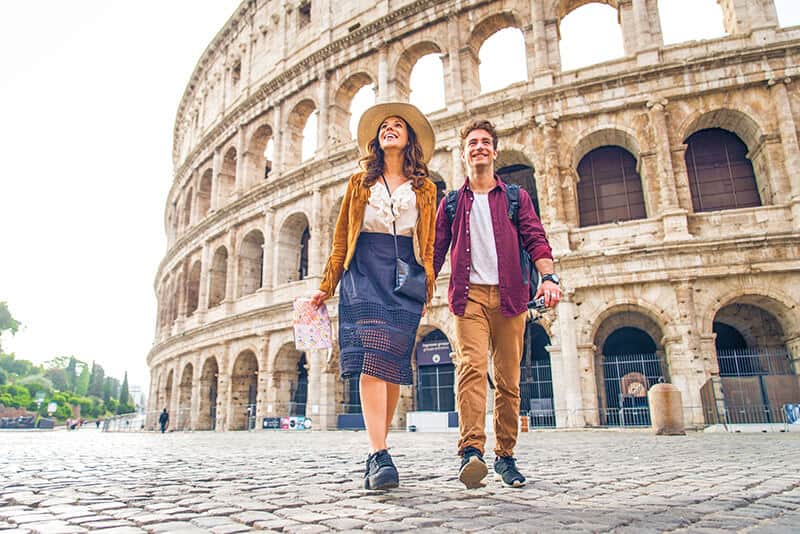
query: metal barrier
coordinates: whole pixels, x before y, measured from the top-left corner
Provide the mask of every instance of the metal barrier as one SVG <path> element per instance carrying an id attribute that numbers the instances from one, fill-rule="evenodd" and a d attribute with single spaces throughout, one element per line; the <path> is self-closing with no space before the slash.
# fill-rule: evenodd
<path id="1" fill-rule="evenodd" d="M 140 432 L 145 430 L 145 415 L 141 413 L 134 413 L 110 417 L 102 421 L 102 432 Z"/>

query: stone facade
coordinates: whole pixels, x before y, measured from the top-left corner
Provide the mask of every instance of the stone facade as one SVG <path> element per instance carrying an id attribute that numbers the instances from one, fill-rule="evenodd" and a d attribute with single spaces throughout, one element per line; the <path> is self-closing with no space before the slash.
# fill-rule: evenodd
<path id="1" fill-rule="evenodd" d="M 603 346 L 623 327 L 648 335 L 663 378 L 681 389 L 687 426 L 705 423 L 701 390 L 720 375 L 715 327 L 720 322 L 737 330 L 749 346 L 784 347 L 794 377 L 800 372 L 800 156 L 798 141 L 800 28 L 779 28 L 773 1 L 720 0 L 728 36 L 664 47 L 656 0 L 606 0 L 618 12 L 626 57 L 568 72 L 560 70 L 558 22 L 586 0 L 433 1 L 399 0 L 368 2 L 245 0 L 210 44 L 197 65 L 180 103 L 174 130 L 174 178 L 164 213 L 169 246 L 155 280 L 159 309 L 154 345 L 147 358 L 151 371 L 150 414 L 167 406 L 177 429 L 239 429 L 247 427 L 248 405 L 255 404 L 255 418 L 290 414 L 292 390 L 304 367 L 309 385 L 306 412 L 317 428 L 334 428 L 348 389 L 338 375 L 337 354 L 311 350 L 302 361 L 292 342 L 292 298 L 317 288 L 347 179 L 356 168 L 357 150 L 347 127 L 351 99 L 362 86 L 375 83 L 377 100 L 408 100 L 410 71 L 418 59 L 430 53 L 442 54 L 446 107 L 429 115 L 438 136 L 430 169 L 448 190 L 460 186 L 464 173 L 459 156 L 458 128 L 470 117 L 489 117 L 500 131 L 498 167 L 529 168 L 565 289 L 564 302 L 539 322 L 547 335 L 555 424 L 561 428 L 611 424 L 604 411 L 615 405 L 605 387 Z M 695 210 L 687 160 L 687 137 L 710 128 L 728 131 L 745 144 L 761 205 L 713 211 Z M 579 163 L 596 148 L 614 146 L 635 158 L 645 217 L 582 226 Z M 508 26 L 522 31 L 527 57 L 527 79 L 491 93 L 480 93 L 478 52 L 485 39 Z M 446 265 L 419 336 L 438 329 L 455 345 L 453 324 L 446 303 L 448 269 Z M 302 128 L 316 110 L 318 147 L 312 159 L 301 160 Z M 415 409 L 415 393 L 405 387 L 395 424 L 404 426 L 406 412 Z M 328 302 L 335 321 L 337 298 Z M 264 154 L 269 143 L 274 148 L 269 162 Z"/>

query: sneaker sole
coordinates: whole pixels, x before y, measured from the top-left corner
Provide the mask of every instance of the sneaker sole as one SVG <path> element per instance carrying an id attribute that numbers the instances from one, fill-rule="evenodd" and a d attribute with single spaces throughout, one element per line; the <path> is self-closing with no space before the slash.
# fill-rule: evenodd
<path id="1" fill-rule="evenodd" d="M 527 481 L 523 481 L 515 480 L 512 484 L 508 484 L 503 481 L 502 475 L 498 474 L 500 473 L 495 473 L 495 478 L 500 481 L 501 481 L 504 486 L 508 487 L 519 488 L 524 487 L 527 483 Z"/>
<path id="2" fill-rule="evenodd" d="M 465 485 L 467 489 L 474 489 L 486 486 L 482 481 L 488 473 L 488 468 L 485 463 L 480 461 L 477 457 L 473 456 L 465 466 L 459 471 L 459 480 Z"/>
<path id="3" fill-rule="evenodd" d="M 399 486 L 399 478 L 396 472 L 392 473 L 389 469 L 384 468 L 374 475 L 370 477 L 366 477 L 364 485 L 365 489 L 370 490 L 382 490 L 396 488 Z"/>

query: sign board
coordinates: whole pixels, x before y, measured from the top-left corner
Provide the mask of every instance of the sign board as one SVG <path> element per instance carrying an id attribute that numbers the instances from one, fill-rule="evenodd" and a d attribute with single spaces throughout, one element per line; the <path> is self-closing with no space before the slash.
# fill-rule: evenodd
<path id="1" fill-rule="evenodd" d="M 281 429 L 281 417 L 264 417 L 262 421 L 262 429 Z"/>
<path id="2" fill-rule="evenodd" d="M 437 341 L 422 342 L 418 345 L 416 353 L 418 366 L 440 365 L 452 363 L 450 356 L 451 348 L 450 343 L 444 339 Z"/>
<path id="3" fill-rule="evenodd" d="M 58 406 L 56 402 L 52 401 L 48 403 L 47 408 L 47 412 L 51 414 L 57 411 Z"/>
<path id="4" fill-rule="evenodd" d="M 800 404 L 784 404 L 784 410 L 787 424 L 793 424 L 800 425 Z"/>

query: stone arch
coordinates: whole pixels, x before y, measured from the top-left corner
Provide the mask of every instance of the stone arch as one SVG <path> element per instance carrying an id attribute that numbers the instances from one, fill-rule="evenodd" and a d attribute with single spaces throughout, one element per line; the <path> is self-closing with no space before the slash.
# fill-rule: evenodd
<path id="1" fill-rule="evenodd" d="M 796 310 L 800 310 L 800 303 L 782 293 L 759 287 L 758 288 L 750 286 L 746 289 L 738 288 L 719 296 L 708 304 L 701 316 L 702 334 L 711 335 L 715 318 L 722 309 L 734 303 L 750 305 L 765 310 L 776 318 L 786 338 L 792 338 L 800 335 L 800 318 Z"/>
<path id="2" fill-rule="evenodd" d="M 211 208 L 212 182 L 212 169 L 208 168 L 201 173 L 201 176 L 196 197 L 197 207 L 197 217 L 201 219 L 207 216 Z"/>
<path id="3" fill-rule="evenodd" d="M 238 160 L 238 154 L 236 148 L 231 145 L 224 153 L 221 167 L 217 179 L 217 207 L 223 207 L 229 203 L 235 193 L 236 183 L 236 172 Z"/>
<path id="4" fill-rule="evenodd" d="M 262 182 L 267 178 L 272 168 L 272 161 L 267 157 L 266 152 L 268 144 L 274 135 L 272 126 L 266 123 L 257 126 L 254 130 L 247 144 L 248 150 L 246 177 L 247 182 L 250 186 L 254 186 Z"/>
<path id="5" fill-rule="evenodd" d="M 560 60 L 560 70 L 565 71 L 575 70 L 598 64 L 621 59 L 626 56 L 626 46 L 623 27 L 622 15 L 616 7 L 604 2 L 591 1 L 571 6 L 570 10 L 558 19 L 558 52 Z M 598 47 L 596 39 L 586 39 L 586 30 L 587 26 L 603 36 L 603 45 Z M 627 49 L 633 48 L 633 43 L 627 43 Z"/>
<path id="6" fill-rule="evenodd" d="M 367 72 L 361 71 L 353 74 L 346 78 L 339 87 L 334 95 L 333 102 L 329 110 L 329 117 L 331 132 L 331 136 L 333 143 L 339 143 L 353 140 L 349 126 L 351 119 L 351 105 L 354 97 L 361 89 L 371 84 L 375 84 L 375 78 Z"/>
<path id="7" fill-rule="evenodd" d="M 209 356 L 203 363 L 200 378 L 199 398 L 197 420 L 195 427 L 198 430 L 212 430 L 216 428 L 217 397 L 218 395 L 219 365 L 215 356 Z"/>
<path id="8" fill-rule="evenodd" d="M 284 146 L 286 149 L 284 160 L 288 166 L 292 166 L 300 164 L 302 160 L 303 131 L 307 122 L 313 113 L 319 108 L 313 99 L 306 97 L 301 100 L 294 106 L 289 114 L 284 135 Z"/>
<path id="9" fill-rule="evenodd" d="M 192 399 L 194 376 L 194 365 L 190 362 L 185 365 L 181 376 L 181 380 L 179 386 L 179 394 L 176 418 L 176 430 L 191 430 L 191 421 Z"/>
<path id="10" fill-rule="evenodd" d="M 602 349 L 602 344 L 611 332 L 626 320 L 625 316 L 635 314 L 639 317 L 629 325 L 641 329 L 651 336 L 659 350 L 663 350 L 663 338 L 668 335 L 668 329 L 673 319 L 652 304 L 641 299 L 632 300 L 628 299 L 621 299 L 616 301 L 608 303 L 603 310 L 597 313 L 591 327 L 589 335 L 578 343 L 579 345 L 594 344 L 598 349 Z M 613 317 L 617 318 L 613 321 L 608 320 Z"/>
<path id="11" fill-rule="evenodd" d="M 182 227 L 184 230 L 190 228 L 192 221 L 192 205 L 193 193 L 192 188 L 189 188 L 186 193 L 184 199 L 183 206 L 182 223 Z"/>
<path id="12" fill-rule="evenodd" d="M 161 393 L 162 397 L 162 401 L 160 404 L 158 411 L 161 412 L 165 407 L 168 411 L 168 412 L 172 410 L 172 395 L 174 376 L 174 370 L 170 368 L 167 372 L 167 377 L 163 388 Z M 174 415 L 170 414 L 170 415 L 174 422 Z"/>
<path id="13" fill-rule="evenodd" d="M 229 430 L 245 430 L 250 429 L 255 421 L 255 411 L 258 399 L 258 379 L 259 365 L 255 353 L 248 349 L 239 353 L 232 366 L 230 382 L 231 399 L 229 403 L 230 423 Z"/>
<path id="14" fill-rule="evenodd" d="M 237 250 L 239 251 L 238 258 L 238 273 L 237 284 L 238 282 L 237 295 L 240 297 L 248 295 L 263 287 L 264 253 L 265 240 L 262 232 L 257 229 L 253 229 L 246 234 Z"/>
<path id="15" fill-rule="evenodd" d="M 533 202 L 536 213 L 540 215 L 540 207 L 537 183 L 537 177 L 533 161 L 527 156 L 522 146 L 508 145 L 512 148 L 505 148 L 498 151 L 498 156 L 495 162 L 495 167 L 496 171 L 506 183 L 519 185 L 527 191 Z M 502 142 L 500 146 L 506 146 Z"/>
<path id="16" fill-rule="evenodd" d="M 209 271 L 209 286 L 208 307 L 211 308 L 220 304 L 226 297 L 226 293 L 228 266 L 228 252 L 226 246 L 219 246 L 215 251 L 212 260 L 211 267 Z"/>
<path id="17" fill-rule="evenodd" d="M 571 161 L 567 163 L 574 169 L 577 169 L 578 164 L 587 153 L 597 148 L 610 145 L 622 147 L 632 154 L 640 163 L 641 150 L 640 145 L 635 131 L 630 128 L 619 125 L 602 125 L 597 127 L 586 130 L 579 135 L 578 139 L 571 151 Z"/>
<path id="18" fill-rule="evenodd" d="M 524 26 L 522 18 L 515 11 L 509 10 L 494 13 L 484 18 L 477 23 L 467 39 L 466 43 L 474 52 L 476 57 L 484 41 L 496 32 L 506 28 L 513 27 L 521 30 Z"/>
<path id="19" fill-rule="evenodd" d="M 619 0 L 549 0 L 546 5 L 545 10 L 545 19 L 556 19 L 560 20 L 573 11 L 586 4 L 595 3 L 605 4 L 617 9 L 619 8 Z"/>
<path id="20" fill-rule="evenodd" d="M 191 316 L 198 308 L 199 304 L 199 292 L 200 288 L 201 266 L 200 260 L 195 260 L 191 266 L 187 280 L 186 297 L 187 295 L 187 316 Z"/>
<path id="21" fill-rule="evenodd" d="M 304 279 L 308 273 L 308 245 L 310 234 L 309 217 L 303 212 L 295 212 L 288 216 L 281 225 L 277 242 L 277 285 L 288 283 Z"/>
<path id="22" fill-rule="evenodd" d="M 310 367 L 306 353 L 296 350 L 293 343 L 289 342 L 282 345 L 276 354 L 271 366 L 272 381 L 271 385 L 275 394 L 275 410 L 279 416 L 306 416 L 306 403 L 308 387 L 308 374 Z"/>
<path id="23" fill-rule="evenodd" d="M 765 130 L 752 115 L 738 110 L 727 108 L 720 108 L 709 111 L 698 111 L 690 115 L 684 122 L 678 130 L 681 134 L 683 141 L 700 130 L 712 128 L 720 128 L 734 133 L 744 142 L 751 153 L 759 147 Z"/>
<path id="24" fill-rule="evenodd" d="M 408 100 L 410 95 L 410 79 L 412 70 L 418 61 L 423 57 L 430 54 L 441 54 L 443 49 L 439 44 L 431 40 L 425 40 L 414 43 L 405 48 L 399 56 L 393 70 L 398 100 Z"/>

